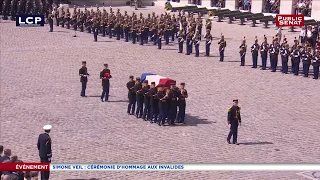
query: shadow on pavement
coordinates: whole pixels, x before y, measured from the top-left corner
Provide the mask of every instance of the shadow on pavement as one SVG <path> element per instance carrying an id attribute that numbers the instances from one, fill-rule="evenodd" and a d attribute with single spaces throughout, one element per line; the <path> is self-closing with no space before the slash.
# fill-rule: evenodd
<path id="1" fill-rule="evenodd" d="M 196 126 L 200 124 L 212 124 L 217 122 L 209 121 L 208 120 L 208 119 L 201 118 L 197 116 L 192 116 L 188 114 L 186 114 L 185 117 L 185 124 L 180 125 L 183 126 Z"/>
<path id="2" fill-rule="evenodd" d="M 257 141 L 259 142 L 250 142 L 238 143 L 241 145 L 261 145 L 274 144 L 271 142 L 261 142 Z"/>

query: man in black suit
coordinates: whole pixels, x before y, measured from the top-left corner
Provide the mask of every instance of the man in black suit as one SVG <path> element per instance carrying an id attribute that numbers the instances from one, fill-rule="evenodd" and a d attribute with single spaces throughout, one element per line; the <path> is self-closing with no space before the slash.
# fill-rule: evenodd
<path id="1" fill-rule="evenodd" d="M 88 79 L 89 74 L 86 66 L 86 61 L 82 61 L 82 68 L 79 69 L 80 82 L 82 83 L 81 97 L 86 97 L 85 93 L 87 85 Z"/>
<path id="2" fill-rule="evenodd" d="M 52 152 L 51 147 L 51 139 L 49 135 L 50 131 L 52 127 L 51 125 L 45 125 L 43 128 L 45 132 L 39 135 L 37 146 L 38 150 L 39 150 L 40 162 L 43 163 L 51 163 Z M 41 175 L 41 180 L 49 180 L 49 178 L 50 172 L 48 171 L 43 172 L 42 170 Z"/>
<path id="3" fill-rule="evenodd" d="M 10 160 L 11 154 L 11 150 L 9 149 L 5 149 L 4 151 L 4 155 L 0 157 L 0 163 L 2 163 L 7 160 Z"/>

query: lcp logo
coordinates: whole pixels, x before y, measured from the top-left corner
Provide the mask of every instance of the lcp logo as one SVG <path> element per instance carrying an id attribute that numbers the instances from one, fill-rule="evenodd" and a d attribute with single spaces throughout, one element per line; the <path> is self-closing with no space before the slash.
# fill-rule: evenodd
<path id="1" fill-rule="evenodd" d="M 31 27 L 44 26 L 44 16 L 42 15 L 17 15 L 16 18 L 16 26 Z"/>

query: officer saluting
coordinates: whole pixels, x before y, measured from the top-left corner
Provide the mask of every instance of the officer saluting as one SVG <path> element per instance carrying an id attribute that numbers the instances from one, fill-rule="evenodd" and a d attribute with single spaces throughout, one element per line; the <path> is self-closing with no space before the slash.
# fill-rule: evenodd
<path id="1" fill-rule="evenodd" d="M 238 145 L 237 140 L 238 129 L 239 123 L 241 126 L 241 120 L 240 109 L 241 109 L 238 105 L 238 100 L 233 100 L 233 105 L 228 111 L 228 124 L 230 124 L 230 131 L 227 138 L 227 142 L 230 144 L 231 144 L 230 139 L 231 141 L 231 137 L 233 137 L 233 142 L 231 143 Z"/>
<path id="2" fill-rule="evenodd" d="M 51 147 L 51 139 L 49 135 L 50 131 L 52 127 L 51 125 L 45 125 L 43 128 L 45 132 L 45 133 L 40 134 L 38 140 L 37 147 L 39 151 L 40 161 L 42 163 L 51 163 L 52 152 Z M 41 171 L 41 180 L 49 180 L 49 178 L 50 172 L 47 172 Z"/>
<path id="3" fill-rule="evenodd" d="M 85 92 L 88 80 L 87 76 L 88 77 L 89 75 L 87 71 L 86 62 L 87 61 L 82 61 L 82 68 L 80 69 L 79 70 L 80 81 L 82 84 L 81 96 L 84 97 L 86 97 Z"/>

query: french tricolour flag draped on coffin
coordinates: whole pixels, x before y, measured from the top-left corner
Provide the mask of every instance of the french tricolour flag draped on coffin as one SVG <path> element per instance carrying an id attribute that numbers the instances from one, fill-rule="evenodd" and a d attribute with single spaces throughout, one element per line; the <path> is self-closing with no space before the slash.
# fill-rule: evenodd
<path id="1" fill-rule="evenodd" d="M 141 76 L 141 82 L 142 82 L 147 79 L 145 78 L 150 75 L 157 75 L 153 73 L 143 73 Z"/>
<path id="2" fill-rule="evenodd" d="M 151 73 L 150 72 L 148 76 L 147 73 L 143 73 L 141 77 L 145 74 L 146 74 L 145 76 L 145 80 L 148 80 L 148 84 L 151 85 L 151 82 L 155 82 L 156 87 L 157 86 L 160 85 L 164 85 L 166 87 L 170 87 L 171 82 L 172 83 L 176 83 L 174 82 L 176 81 L 169 78 L 163 76 L 157 75 Z M 141 79 L 142 81 L 142 78 Z"/>

